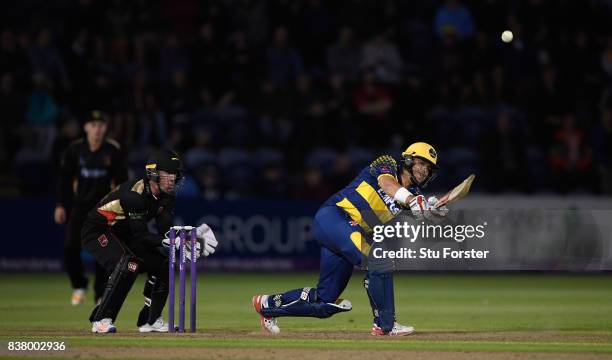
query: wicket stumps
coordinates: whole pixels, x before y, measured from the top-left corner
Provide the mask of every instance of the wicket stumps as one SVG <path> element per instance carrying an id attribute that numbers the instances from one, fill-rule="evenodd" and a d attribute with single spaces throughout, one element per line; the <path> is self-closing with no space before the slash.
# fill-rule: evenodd
<path id="1" fill-rule="evenodd" d="M 169 249 L 169 277 L 168 328 L 169 332 L 175 332 L 175 329 L 179 332 L 185 332 L 185 310 L 186 284 L 185 286 L 187 232 L 190 236 L 190 246 L 192 250 L 192 255 L 190 261 L 190 332 L 196 332 L 196 284 L 197 280 L 196 259 L 194 254 L 196 247 L 196 228 L 192 226 L 174 226 L 170 228 L 169 238 L 170 242 Z M 178 264 L 179 270 L 179 320 L 178 329 L 175 328 L 174 314 L 175 294 L 176 236 L 178 232 L 179 238 L 179 260 Z"/>

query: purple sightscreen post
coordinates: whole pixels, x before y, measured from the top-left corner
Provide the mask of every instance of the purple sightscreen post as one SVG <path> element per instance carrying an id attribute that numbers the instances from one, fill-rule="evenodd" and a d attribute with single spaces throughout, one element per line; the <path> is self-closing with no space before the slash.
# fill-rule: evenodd
<path id="1" fill-rule="evenodd" d="M 175 239 L 176 233 L 174 228 L 170 228 L 169 235 L 169 245 L 168 249 L 169 253 L 169 267 L 168 280 L 169 284 L 168 315 L 168 327 L 169 332 L 174 332 L 174 312 L 175 290 L 175 259 L 176 255 L 175 250 Z"/>
<path id="2" fill-rule="evenodd" d="M 186 264 L 185 250 L 186 246 L 186 234 L 184 229 L 181 229 L 179 233 L 180 234 L 179 267 L 180 292 L 179 295 L 179 332 L 185 332 L 185 304 L 186 286 L 185 282 Z"/>
<path id="3" fill-rule="evenodd" d="M 191 249 L 191 253 L 190 286 L 190 332 L 196 332 L 196 293 L 197 273 L 195 252 L 196 246 L 196 229 L 192 228 L 191 232 L 190 245 Z"/>

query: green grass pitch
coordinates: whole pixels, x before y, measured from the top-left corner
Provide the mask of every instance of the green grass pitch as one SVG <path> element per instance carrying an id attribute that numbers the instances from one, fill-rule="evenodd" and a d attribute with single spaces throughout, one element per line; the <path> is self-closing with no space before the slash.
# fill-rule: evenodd
<path id="1" fill-rule="evenodd" d="M 376 338 L 368 335 L 372 317 L 366 295 L 362 286 L 363 274 L 356 272 L 342 297 L 352 300 L 353 310 L 328 319 L 280 318 L 281 336 L 274 337 L 261 332 L 257 315 L 253 312 L 250 301 L 253 294 L 276 292 L 315 284 L 317 275 L 313 273 L 283 274 L 212 274 L 201 271 L 198 283 L 198 334 L 137 334 L 134 321 L 142 304 L 143 277 L 138 279 L 117 320 L 118 333 L 110 335 L 92 335 L 87 319 L 92 307 L 91 299 L 84 305 L 75 308 L 69 304 L 70 291 L 67 278 L 60 274 L 21 275 L 3 274 L 0 278 L 0 356 L 7 358 L 15 356 L 39 357 L 35 352 L 17 353 L 7 351 L 7 341 L 65 341 L 69 350 L 44 354 L 53 357 L 150 358 L 188 357 L 207 358 L 284 358 L 319 352 L 337 358 L 359 358 L 365 350 L 391 355 L 400 352 L 412 352 L 416 355 L 429 354 L 436 358 L 456 358 L 462 354 L 473 353 L 471 359 L 486 354 L 483 358 L 503 358 L 504 354 L 527 353 L 531 356 L 546 354 L 612 357 L 612 281 L 609 275 L 568 275 L 530 274 L 511 275 L 423 274 L 398 273 L 395 278 L 396 304 L 398 321 L 415 326 L 417 333 L 401 338 Z"/>

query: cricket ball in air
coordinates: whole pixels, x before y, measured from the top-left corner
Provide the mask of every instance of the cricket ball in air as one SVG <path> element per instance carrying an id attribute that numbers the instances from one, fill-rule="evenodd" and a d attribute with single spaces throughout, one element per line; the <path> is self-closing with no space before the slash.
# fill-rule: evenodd
<path id="1" fill-rule="evenodd" d="M 510 43 L 513 39 L 513 34 L 510 30 L 506 30 L 501 34 L 501 38 L 504 43 Z"/>

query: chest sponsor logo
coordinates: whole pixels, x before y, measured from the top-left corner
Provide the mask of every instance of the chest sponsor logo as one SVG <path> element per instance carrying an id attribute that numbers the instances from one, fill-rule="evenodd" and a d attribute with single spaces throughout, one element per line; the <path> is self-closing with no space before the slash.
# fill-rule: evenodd
<path id="1" fill-rule="evenodd" d="M 103 234 L 98 237 L 98 242 L 100 243 L 101 247 L 106 247 L 108 244 L 108 239 L 106 235 L 104 234 Z"/>
<path id="2" fill-rule="evenodd" d="M 82 167 L 80 173 L 82 178 L 99 178 L 107 176 L 108 172 L 106 169 L 92 168 L 88 168 Z"/>
<path id="3" fill-rule="evenodd" d="M 145 212 L 139 213 L 132 212 L 128 212 L 128 216 L 130 219 L 137 220 L 145 219 L 146 218 L 146 214 Z"/>
<path id="4" fill-rule="evenodd" d="M 162 213 L 164 209 L 164 206 L 159 206 L 157 212 L 158 215 Z"/>

